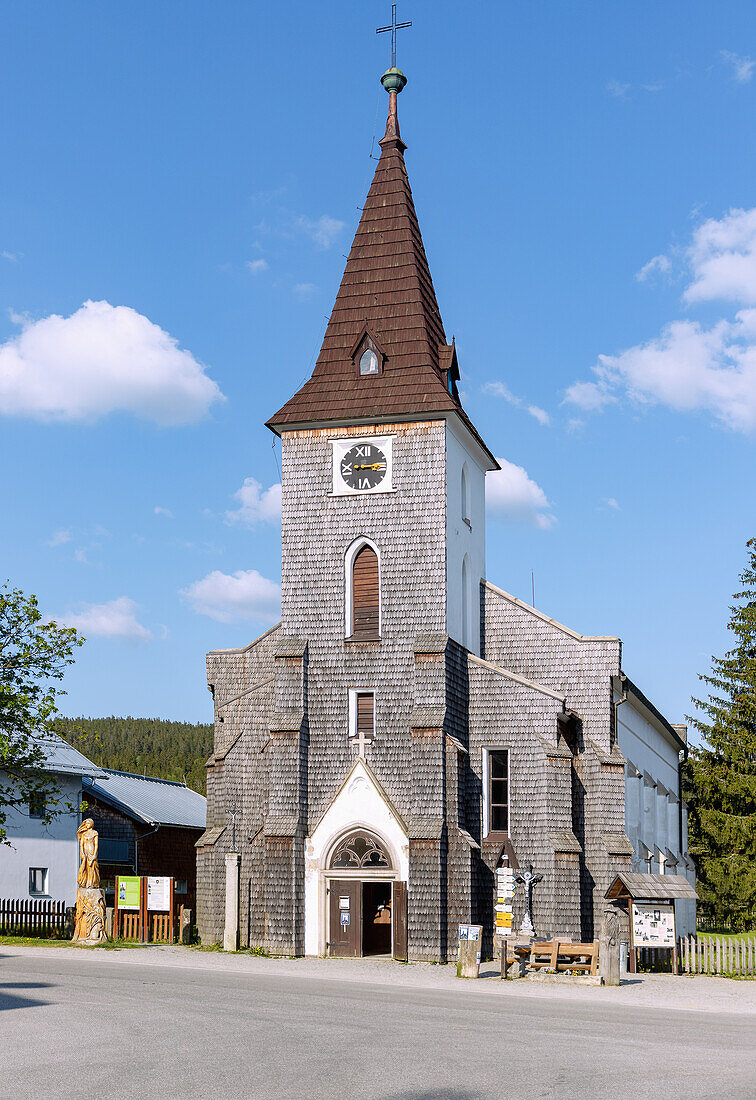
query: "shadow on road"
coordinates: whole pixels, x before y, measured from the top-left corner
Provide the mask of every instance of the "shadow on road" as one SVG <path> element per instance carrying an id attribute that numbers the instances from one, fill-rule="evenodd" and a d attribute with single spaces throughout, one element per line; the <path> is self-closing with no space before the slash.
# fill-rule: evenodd
<path id="1" fill-rule="evenodd" d="M 52 988 L 54 983 L 30 982 L 7 982 L 0 984 L 0 1012 L 15 1009 L 48 1005 L 54 1002 L 35 999 L 4 992 L 8 990 L 25 990 L 47 988 Z"/>

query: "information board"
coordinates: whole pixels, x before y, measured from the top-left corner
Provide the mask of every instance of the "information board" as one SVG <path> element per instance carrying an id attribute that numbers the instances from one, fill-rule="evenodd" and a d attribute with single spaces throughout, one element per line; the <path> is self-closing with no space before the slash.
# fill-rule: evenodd
<path id="1" fill-rule="evenodd" d="M 170 910 L 170 885 L 171 881 L 170 877 L 147 877 L 147 911 L 161 911 L 166 912 Z"/>
<path id="2" fill-rule="evenodd" d="M 635 901 L 633 905 L 633 942 L 635 947 L 658 948 L 675 948 L 675 931 L 674 904 Z"/>
<path id="3" fill-rule="evenodd" d="M 119 876 L 117 880 L 118 884 L 117 890 L 118 908 L 126 910 L 140 910 L 141 878 L 137 876 Z"/>

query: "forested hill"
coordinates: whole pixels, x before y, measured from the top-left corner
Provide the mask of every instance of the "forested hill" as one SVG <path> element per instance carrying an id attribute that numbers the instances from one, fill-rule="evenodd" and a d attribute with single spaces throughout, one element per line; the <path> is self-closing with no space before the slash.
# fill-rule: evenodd
<path id="1" fill-rule="evenodd" d="M 206 780 L 205 764 L 213 748 L 213 728 L 211 724 L 195 724 L 157 719 L 109 716 L 101 718 L 58 718 L 56 724 L 59 734 L 99 766 L 185 782 L 195 790 L 205 794 Z"/>

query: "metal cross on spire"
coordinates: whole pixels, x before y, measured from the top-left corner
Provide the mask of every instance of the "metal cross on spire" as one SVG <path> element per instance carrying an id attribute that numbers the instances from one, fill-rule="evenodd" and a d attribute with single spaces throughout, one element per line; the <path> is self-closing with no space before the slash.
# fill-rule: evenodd
<path id="1" fill-rule="evenodd" d="M 391 25 L 375 29 L 377 34 L 391 31 L 391 67 L 396 68 L 396 30 L 411 27 L 412 21 L 397 23 L 396 18 L 396 10 L 397 6 L 394 2 L 392 5 L 392 21 Z"/>

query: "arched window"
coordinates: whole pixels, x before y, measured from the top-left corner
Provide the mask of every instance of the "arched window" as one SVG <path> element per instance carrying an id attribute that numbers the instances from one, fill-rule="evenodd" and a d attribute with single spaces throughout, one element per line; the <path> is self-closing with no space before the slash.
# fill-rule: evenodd
<path id="1" fill-rule="evenodd" d="M 371 375 L 379 373 L 379 365 L 378 358 L 375 352 L 372 348 L 367 348 L 362 354 L 359 361 L 359 367 L 360 375 Z"/>
<path id="2" fill-rule="evenodd" d="M 470 525 L 470 504 L 469 479 L 466 462 L 462 467 L 461 476 L 461 514 L 463 521 Z"/>
<path id="3" fill-rule="evenodd" d="M 379 868 L 387 870 L 392 870 L 392 862 L 388 851 L 382 842 L 376 837 L 367 831 L 359 830 L 348 835 L 336 846 L 330 861 L 330 869 L 359 870 L 365 868 Z"/>
<path id="4" fill-rule="evenodd" d="M 369 540 L 362 538 L 353 544 L 347 552 L 345 564 L 346 568 L 346 597 L 345 601 L 346 619 L 345 626 L 346 636 L 357 639 L 378 638 L 380 634 L 380 570 L 377 549 Z"/>

